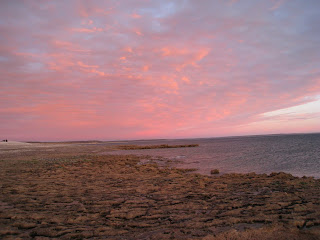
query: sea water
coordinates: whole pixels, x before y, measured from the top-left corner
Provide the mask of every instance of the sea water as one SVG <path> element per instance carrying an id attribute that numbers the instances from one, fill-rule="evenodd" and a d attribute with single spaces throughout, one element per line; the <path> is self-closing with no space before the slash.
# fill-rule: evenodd
<path id="1" fill-rule="evenodd" d="M 199 144 L 199 147 L 183 148 L 143 149 L 145 150 L 124 150 L 112 152 L 115 154 L 126 154 L 147 155 L 155 157 L 153 158 L 162 157 L 171 160 L 175 167 L 186 168 L 196 168 L 198 173 L 209 174 L 212 169 L 219 169 L 221 173 L 245 173 L 254 172 L 258 173 L 285 172 L 301 177 L 304 176 L 312 176 L 316 178 L 320 178 L 320 134 L 290 134 L 286 135 L 269 135 L 253 136 L 231 137 L 218 138 L 171 140 L 159 140 L 129 141 L 124 144 L 141 145 L 148 145 L 167 144 L 171 145 L 182 144 Z"/>

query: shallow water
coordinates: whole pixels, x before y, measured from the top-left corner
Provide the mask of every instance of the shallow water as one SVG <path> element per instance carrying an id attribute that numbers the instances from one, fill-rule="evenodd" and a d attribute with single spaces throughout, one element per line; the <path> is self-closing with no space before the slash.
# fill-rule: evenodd
<path id="1" fill-rule="evenodd" d="M 126 142 L 125 144 L 145 145 L 162 144 L 168 144 L 172 145 L 179 144 L 185 144 L 198 143 L 200 147 L 188 148 L 154 149 L 136 150 L 124 150 L 112 152 L 114 154 L 131 154 L 157 156 L 164 157 L 173 160 L 175 167 L 192 168 L 197 168 L 199 173 L 205 174 L 209 174 L 211 169 L 217 168 L 222 173 L 229 173 L 233 172 L 242 173 L 254 172 L 258 173 L 285 172 L 290 173 L 296 176 L 313 176 L 320 179 L 320 134 L 294 134 L 290 135 L 270 135 L 220 138 L 202 139 L 166 140 L 157 140 L 135 141 Z"/>

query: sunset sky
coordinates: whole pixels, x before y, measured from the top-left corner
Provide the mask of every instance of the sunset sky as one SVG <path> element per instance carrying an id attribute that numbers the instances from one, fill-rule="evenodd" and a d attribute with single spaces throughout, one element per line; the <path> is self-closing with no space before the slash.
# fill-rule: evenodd
<path id="1" fill-rule="evenodd" d="M 0 139 L 31 141 L 87 140 L 91 139 L 106 140 L 164 138 L 213 137 L 240 135 L 308 132 L 320 132 L 320 0 L 314 0 L 145 0 L 55 0 L 0 0 Z"/>

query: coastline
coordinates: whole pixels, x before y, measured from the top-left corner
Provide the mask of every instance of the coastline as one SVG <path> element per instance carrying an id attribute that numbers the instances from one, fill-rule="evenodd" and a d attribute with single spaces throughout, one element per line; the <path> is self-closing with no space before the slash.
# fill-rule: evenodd
<path id="1" fill-rule="evenodd" d="M 226 239 L 232 235 L 236 239 L 251 239 L 247 236 L 255 236 L 260 239 L 276 237 L 280 239 L 316 239 L 320 237 L 320 180 L 311 177 L 299 178 L 286 173 L 260 174 L 226 174 L 219 176 L 206 176 L 191 172 L 187 169 L 178 169 L 167 167 L 160 167 L 153 163 L 138 164 L 142 157 L 131 155 L 98 155 L 110 149 L 104 146 L 80 146 L 75 144 L 61 145 L 30 144 L 29 148 L 24 147 L 0 152 L 0 173 L 1 190 L 0 209 L 0 237 L 4 239 L 17 238 L 25 239 L 40 238 L 55 238 L 68 239 L 72 238 L 117 239 Z"/>

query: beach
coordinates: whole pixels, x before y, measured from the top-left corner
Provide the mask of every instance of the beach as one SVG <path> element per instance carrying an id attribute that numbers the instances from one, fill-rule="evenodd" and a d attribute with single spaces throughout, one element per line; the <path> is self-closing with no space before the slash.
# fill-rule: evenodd
<path id="1" fill-rule="evenodd" d="M 51 143 L 14 143 L 10 144 L 0 143 L 0 239 L 174 239 L 320 239 L 320 180 L 309 177 L 299 178 L 286 173 L 257 174 L 253 173 L 243 174 L 225 174 L 208 176 L 193 172 L 194 169 L 182 169 L 171 167 L 170 162 L 163 159 L 161 165 L 152 160 L 140 162 L 148 157 L 130 155 L 109 155 L 115 148 L 107 144 Z"/>

